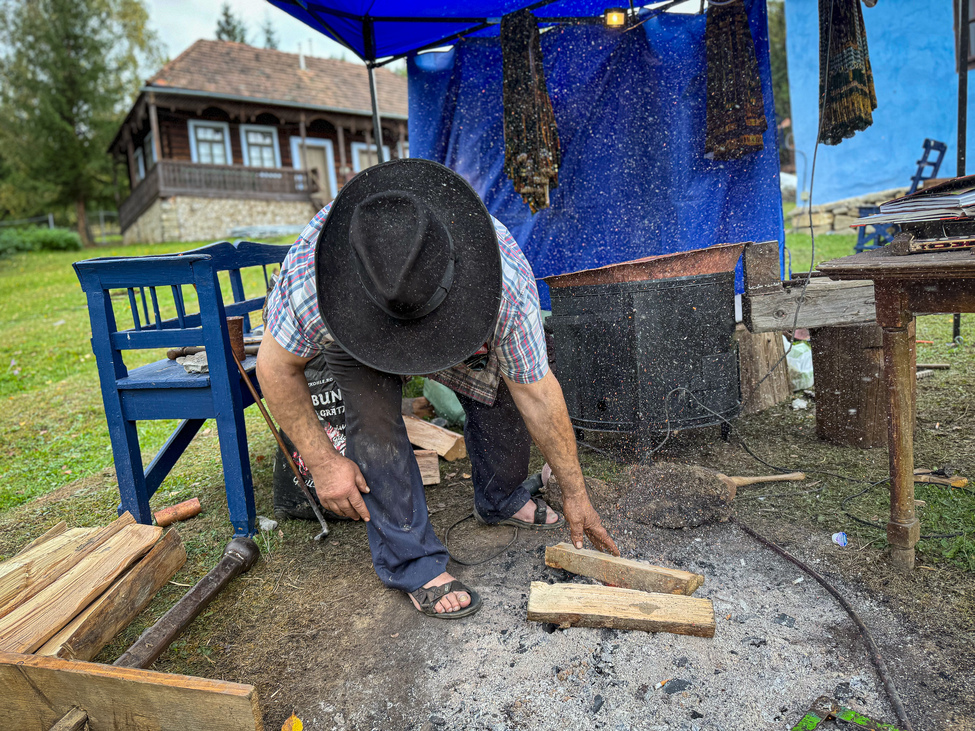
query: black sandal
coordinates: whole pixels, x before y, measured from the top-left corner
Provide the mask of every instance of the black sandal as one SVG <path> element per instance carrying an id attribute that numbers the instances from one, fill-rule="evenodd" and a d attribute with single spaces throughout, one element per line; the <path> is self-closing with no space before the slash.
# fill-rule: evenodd
<path id="1" fill-rule="evenodd" d="M 426 588 L 422 587 L 412 592 L 406 592 L 419 603 L 419 611 L 426 615 L 443 619 L 457 619 L 475 614 L 481 607 L 482 603 L 479 594 L 458 580 L 454 579 L 448 583 L 438 586 Z M 467 606 L 451 612 L 436 612 L 436 604 L 441 598 L 452 592 L 462 592 L 468 594 L 470 602 Z"/>
<path id="2" fill-rule="evenodd" d="M 564 523 L 564 518 L 560 514 L 557 521 L 550 523 L 546 523 L 547 517 L 548 505 L 541 497 L 531 497 L 532 502 L 534 502 L 536 507 L 532 522 L 525 521 L 511 517 L 490 524 L 483 520 L 476 510 L 474 511 L 475 517 L 479 523 L 486 525 L 506 525 L 521 528 L 540 530 L 552 530 L 561 527 Z"/>

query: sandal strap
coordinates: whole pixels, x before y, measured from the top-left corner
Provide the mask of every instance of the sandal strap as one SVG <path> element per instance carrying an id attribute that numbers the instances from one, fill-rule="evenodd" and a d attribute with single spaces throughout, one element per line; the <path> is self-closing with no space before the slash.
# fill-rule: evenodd
<path id="1" fill-rule="evenodd" d="M 462 592 L 471 596 L 470 590 L 459 580 L 455 579 L 447 583 L 439 586 L 426 588 L 422 587 L 410 593 L 417 601 L 423 610 L 432 608 L 441 598 L 450 593 L 455 592 Z"/>
<path id="2" fill-rule="evenodd" d="M 545 501 L 541 498 L 537 497 L 533 497 L 532 500 L 536 506 L 533 523 L 537 525 L 541 524 L 542 525 L 546 524 L 547 520 L 548 507 Z"/>

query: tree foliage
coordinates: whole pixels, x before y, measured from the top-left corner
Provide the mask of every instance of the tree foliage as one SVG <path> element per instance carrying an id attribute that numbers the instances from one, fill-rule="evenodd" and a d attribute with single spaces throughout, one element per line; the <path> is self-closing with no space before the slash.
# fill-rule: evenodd
<path id="1" fill-rule="evenodd" d="M 264 36 L 264 47 L 270 49 L 276 50 L 279 49 L 279 43 L 277 35 L 270 17 L 265 16 L 265 20 L 261 27 L 261 31 Z"/>
<path id="2" fill-rule="evenodd" d="M 148 14 L 142 0 L 0 0 L 0 189 L 0 210 L 16 216 L 73 208 L 82 240 L 89 244 L 85 211 L 88 202 L 110 205 L 113 200 L 112 163 L 107 150 L 139 85 L 141 63 L 157 61 L 156 36 L 148 29 Z"/>
<path id="3" fill-rule="evenodd" d="M 781 0 L 771 0 L 768 4 L 768 15 L 771 69 L 776 115 L 778 123 L 790 118 L 791 112 L 788 77 L 788 68 L 786 46 L 786 28 L 784 4 Z"/>
<path id="4" fill-rule="evenodd" d="M 233 13 L 228 2 L 224 2 L 221 9 L 221 14 L 218 19 L 215 36 L 217 40 L 230 41 L 247 44 L 247 31 L 245 23 Z"/>

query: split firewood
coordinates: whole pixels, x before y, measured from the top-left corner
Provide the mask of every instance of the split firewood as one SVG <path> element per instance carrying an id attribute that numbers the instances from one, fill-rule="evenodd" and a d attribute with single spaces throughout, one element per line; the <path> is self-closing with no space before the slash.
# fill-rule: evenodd
<path id="1" fill-rule="evenodd" d="M 440 476 L 439 457 L 436 451 L 432 450 L 414 450 L 414 454 L 419 467 L 423 485 L 439 484 L 441 480 Z"/>
<path id="2" fill-rule="evenodd" d="M 411 444 L 422 449 L 434 450 L 440 456 L 449 461 L 465 458 L 467 453 L 463 435 L 435 425 L 411 415 L 403 415 L 404 421 Z"/>
<path id="3" fill-rule="evenodd" d="M 546 547 L 545 565 L 596 579 L 612 586 L 650 592 L 690 595 L 704 583 L 704 577 L 694 573 L 655 566 L 645 562 L 622 558 L 589 549 L 577 549 L 568 542 Z"/>
<path id="4" fill-rule="evenodd" d="M 672 594 L 652 593 L 627 589 L 590 585 L 532 582 L 529 596 L 527 618 L 533 621 L 548 622 L 563 626 L 573 626 L 666 632 L 712 638 L 715 631 L 715 618 L 712 602 L 706 599 Z"/>

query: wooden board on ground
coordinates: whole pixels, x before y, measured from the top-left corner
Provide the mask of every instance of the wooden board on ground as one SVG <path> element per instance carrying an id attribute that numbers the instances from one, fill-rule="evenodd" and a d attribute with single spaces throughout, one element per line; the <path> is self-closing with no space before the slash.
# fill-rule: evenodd
<path id="1" fill-rule="evenodd" d="M 186 552 L 178 532 L 171 529 L 150 551 L 142 560 L 135 564 L 73 620 L 35 652 L 34 654 L 79 660 L 91 660 L 148 605 L 156 593 L 166 584 L 185 562 Z"/>
<path id="2" fill-rule="evenodd" d="M 439 464 L 439 457 L 436 451 L 432 450 L 414 450 L 414 454 L 420 470 L 423 485 L 439 484 L 441 480 Z"/>
<path id="3" fill-rule="evenodd" d="M 124 571 L 147 552 L 162 534 L 162 528 L 132 523 L 124 527 L 45 588 L 26 601 L 19 604 L 0 620 L 0 650 L 11 652 L 33 652 L 59 631 L 108 587 Z"/>
<path id="4" fill-rule="evenodd" d="M 689 596 L 704 583 L 704 577 L 694 573 L 655 566 L 645 562 L 627 559 L 588 549 L 577 549 L 569 543 L 562 543 L 546 547 L 545 562 L 550 567 L 563 569 L 572 573 L 593 578 L 616 587 L 645 591 Z"/>
<path id="5" fill-rule="evenodd" d="M 76 528 L 58 533 L 43 540 L 47 534 L 12 558 L 0 564 L 0 617 L 4 616 L 18 604 L 26 600 L 37 591 L 42 581 L 48 583 L 80 560 L 79 550 L 98 529 L 86 528 Z"/>
<path id="6" fill-rule="evenodd" d="M 422 449 L 434 450 L 440 456 L 449 461 L 465 458 L 467 453 L 463 435 L 435 425 L 411 415 L 403 415 L 404 421 L 411 444 Z"/>
<path id="7" fill-rule="evenodd" d="M 706 599 L 671 594 L 653 593 L 604 586 L 571 584 L 549 584 L 542 582 L 531 582 L 527 618 L 534 621 L 548 622 L 563 626 L 573 626 L 666 632 L 712 638 L 715 631 L 715 620 L 712 602 Z"/>
<path id="8" fill-rule="evenodd" d="M 19 731 L 47 731 L 75 706 L 87 712 L 91 731 L 117 729 L 152 729 L 156 731 L 186 731 L 198 729 L 209 731 L 264 731 L 254 686 L 165 673 L 29 655 L 0 652 L 0 718 L 5 723 L 4 728 L 15 728 Z"/>

